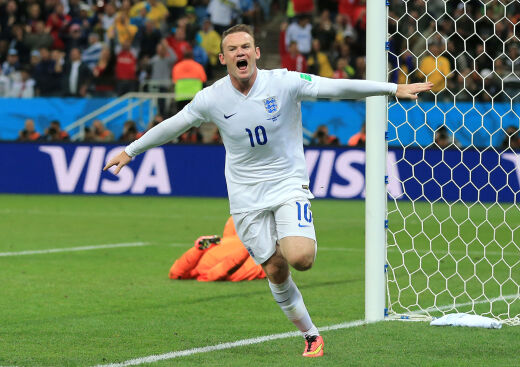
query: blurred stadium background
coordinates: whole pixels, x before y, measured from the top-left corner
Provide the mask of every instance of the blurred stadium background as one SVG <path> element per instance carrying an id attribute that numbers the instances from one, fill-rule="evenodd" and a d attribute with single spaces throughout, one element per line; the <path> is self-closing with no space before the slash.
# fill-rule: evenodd
<path id="1" fill-rule="evenodd" d="M 170 281 L 166 276 L 170 265 L 199 235 L 220 233 L 228 214 L 223 170 L 225 153 L 216 127 L 209 123 L 135 159 L 117 178 L 101 169 L 109 156 L 182 108 L 198 90 L 226 74 L 217 61 L 222 30 L 238 21 L 252 25 L 262 53 L 260 68 L 283 68 L 337 78 L 365 79 L 366 9 L 365 0 L 150 0 L 146 1 L 0 0 L 0 280 L 0 310 L 0 365 L 55 366 L 108 364 L 154 355 L 292 331 L 262 281 L 212 284 Z M 395 312 L 420 311 L 441 291 L 452 265 L 459 268 L 452 289 L 463 289 L 459 304 L 477 299 L 480 294 L 517 294 L 520 257 L 517 201 L 520 190 L 518 151 L 520 144 L 520 5 L 515 1 L 460 1 L 388 0 L 388 81 L 401 83 L 428 80 L 435 82 L 434 92 L 423 95 L 419 104 L 390 102 L 388 113 L 389 174 L 389 260 L 395 265 L 389 290 Z M 327 332 L 327 358 L 314 363 L 330 366 L 372 365 L 456 365 L 516 365 L 520 338 L 518 328 L 507 328 L 491 333 L 480 330 L 432 330 L 423 323 L 383 323 L 350 328 L 364 318 L 364 222 L 363 213 L 365 152 L 365 103 L 360 101 L 319 101 L 302 102 L 305 148 L 312 189 L 317 199 L 312 203 L 320 247 L 317 265 L 308 273 L 294 274 L 317 326 L 338 326 Z M 165 360 L 152 365 L 302 365 L 299 340 L 285 338 L 259 344 Z M 498 281 L 471 283 L 476 271 Z M 463 311 L 489 312 L 489 304 L 479 304 Z M 442 258 L 437 252 L 448 251 L 465 255 Z M 471 244 L 478 233 L 488 239 Z M 440 296 L 435 306 L 451 302 Z M 520 303 L 506 303 L 515 311 Z M 505 312 L 502 305 L 492 314 Z M 446 269 L 440 277 L 433 272 Z M 434 238 L 441 231 L 444 240 Z"/>

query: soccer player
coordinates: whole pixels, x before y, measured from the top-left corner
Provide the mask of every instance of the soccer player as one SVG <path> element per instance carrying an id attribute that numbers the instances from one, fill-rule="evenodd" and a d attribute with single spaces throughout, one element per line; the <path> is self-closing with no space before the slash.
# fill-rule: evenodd
<path id="1" fill-rule="evenodd" d="M 255 63 L 260 57 L 260 49 L 256 47 L 252 30 L 247 25 L 236 25 L 223 32 L 219 60 L 227 69 L 228 75 L 198 93 L 185 108 L 149 131 L 108 162 L 104 170 L 116 165 L 115 175 L 137 155 L 148 149 L 170 141 L 189 128 L 211 120 L 218 126 L 226 151 L 225 173 L 231 213 L 240 239 L 256 263 L 261 264 L 269 280 L 269 286 L 276 301 L 286 315 L 302 333 L 306 344 L 303 357 L 318 357 L 323 355 L 324 344 L 318 330 L 311 320 L 300 292 L 290 276 L 289 265 L 300 271 L 309 270 L 314 263 L 317 247 L 310 202 L 309 179 L 304 158 L 300 101 L 306 98 L 358 99 L 376 95 L 394 95 L 400 98 L 417 99 L 417 93 L 430 90 L 432 83 L 421 83 L 405 85 L 359 80 L 331 79 L 284 70 L 258 70 Z"/>
<path id="2" fill-rule="evenodd" d="M 256 264 L 247 251 L 241 242 L 235 229 L 232 216 L 226 222 L 223 233 L 222 238 L 215 236 L 202 236 L 195 240 L 194 246 L 187 251 L 178 259 L 174 263 L 170 269 L 169 274 L 169 279 L 196 279 L 199 281 L 215 281 L 219 280 L 236 281 L 259 279 L 265 278 L 266 276 L 261 266 Z"/>

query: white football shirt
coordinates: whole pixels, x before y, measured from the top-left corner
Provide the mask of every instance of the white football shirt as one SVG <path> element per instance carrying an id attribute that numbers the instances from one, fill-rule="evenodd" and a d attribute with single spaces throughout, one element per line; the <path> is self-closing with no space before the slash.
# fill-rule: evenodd
<path id="1" fill-rule="evenodd" d="M 296 196 L 313 198 L 308 188 L 309 180 L 304 156 L 300 101 L 305 97 L 316 98 L 318 91 L 318 86 L 309 75 L 277 69 L 279 70 L 258 70 L 257 78 L 247 96 L 239 92 L 232 84 L 229 75 L 198 93 L 191 103 L 181 112 L 185 119 L 195 124 L 212 121 L 218 126 L 226 151 L 226 163 L 225 172 L 229 196 L 231 213 L 244 212 L 273 206 Z"/>
<path id="2" fill-rule="evenodd" d="M 397 89 L 396 84 L 359 80 L 331 79 L 278 69 L 276 70 L 259 70 L 255 82 L 248 94 L 244 95 L 234 88 L 228 75 L 198 93 L 195 97 L 182 111 L 153 128 L 142 137 L 125 148 L 126 153 L 132 157 L 154 146 L 166 143 L 191 127 L 198 126 L 204 122 L 214 122 L 218 127 L 226 149 L 226 162 L 225 173 L 230 204 L 230 210 L 232 214 L 267 208 L 283 203 L 290 199 L 299 197 L 314 198 L 308 188 L 309 180 L 304 156 L 300 101 L 307 98 L 363 98 L 373 95 L 394 95 Z"/>

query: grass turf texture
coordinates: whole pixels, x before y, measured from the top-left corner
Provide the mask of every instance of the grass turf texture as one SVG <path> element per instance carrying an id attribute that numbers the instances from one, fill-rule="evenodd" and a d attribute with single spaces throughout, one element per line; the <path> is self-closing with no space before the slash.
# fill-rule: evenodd
<path id="1" fill-rule="evenodd" d="M 125 361 L 130 359 L 294 330 L 272 298 L 265 281 L 234 283 L 203 283 L 192 281 L 172 281 L 167 278 L 168 269 L 176 258 L 192 244 L 199 235 L 220 233 L 228 214 L 227 201 L 222 199 L 43 196 L 18 196 L 0 195 L 0 253 L 131 242 L 150 242 L 150 246 L 5 257 L 0 257 L 0 309 L 2 313 L 0 328 L 0 365 L 35 366 L 84 366 Z M 304 343 L 299 337 L 157 362 L 152 366 L 270 366 L 423 365 L 515 365 L 520 344 L 520 327 L 505 327 L 500 330 L 479 330 L 464 328 L 435 328 L 423 323 L 383 322 L 378 324 L 325 332 L 326 356 L 320 359 L 305 359 L 300 356 Z M 308 273 L 293 272 L 293 276 L 300 288 L 316 325 L 325 326 L 364 318 L 364 203 L 354 201 L 324 201 L 314 200 L 313 211 L 320 248 L 316 264 Z"/>

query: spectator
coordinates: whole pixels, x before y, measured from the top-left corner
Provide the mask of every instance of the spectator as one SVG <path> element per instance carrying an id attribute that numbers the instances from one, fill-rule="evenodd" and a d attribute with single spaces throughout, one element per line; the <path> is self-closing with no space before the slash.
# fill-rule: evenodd
<path id="1" fill-rule="evenodd" d="M 444 126 L 440 126 L 435 132 L 435 144 L 433 147 L 441 148 L 442 149 L 459 146 L 458 142 L 449 134 L 448 129 Z"/>
<path id="2" fill-rule="evenodd" d="M 177 61 L 181 61 L 183 58 L 185 53 L 192 50 L 191 45 L 186 40 L 186 32 L 184 27 L 178 27 L 172 30 L 174 34 L 169 36 L 166 40 L 170 46 L 175 52 Z"/>
<path id="3" fill-rule="evenodd" d="M 210 0 L 207 10 L 210 15 L 210 19 L 213 26 L 216 31 L 221 34 L 234 23 L 234 14 L 239 10 L 240 6 L 239 0 L 230 0 L 226 1 L 216 0 Z"/>
<path id="4" fill-rule="evenodd" d="M 62 74 L 61 67 L 62 57 L 59 51 L 54 52 L 55 57 L 52 58 L 49 50 L 45 48 L 41 48 L 39 51 L 40 55 L 40 62 L 35 67 L 33 71 L 33 76 L 36 82 L 36 94 L 43 96 L 53 96 L 60 93 L 61 85 L 61 78 Z"/>
<path id="5" fill-rule="evenodd" d="M 247 24 L 253 26 L 258 33 L 259 25 L 259 19 L 260 15 L 259 13 L 260 9 L 256 6 L 253 0 L 240 0 L 240 10 L 239 8 L 240 13 L 241 23 Z"/>
<path id="6" fill-rule="evenodd" d="M 125 143 L 130 143 L 137 139 L 137 135 L 138 133 L 135 121 L 131 120 L 129 120 L 124 123 L 123 130 L 122 134 L 118 140 L 118 142 Z"/>
<path id="7" fill-rule="evenodd" d="M 99 59 L 92 72 L 93 74 L 94 93 L 98 96 L 110 96 L 114 93 L 116 80 L 114 76 L 115 64 L 115 57 L 111 50 L 109 46 L 104 46 L 101 51 Z"/>
<path id="8" fill-rule="evenodd" d="M 510 126 L 508 127 L 507 127 L 505 132 L 506 134 L 504 139 L 501 145 L 501 149 L 504 150 L 509 149 L 516 150 L 520 150 L 520 138 L 518 132 L 518 128 L 514 126 Z"/>
<path id="9" fill-rule="evenodd" d="M 91 72 L 87 65 L 81 61 L 81 52 L 79 48 L 73 48 L 70 50 L 69 61 L 65 63 L 63 71 L 63 77 L 62 81 L 63 85 L 62 89 L 65 96 L 85 97 L 91 80 Z"/>
<path id="10" fill-rule="evenodd" d="M 106 128 L 101 120 L 94 120 L 92 124 L 92 128 L 91 129 L 93 133 L 93 135 L 94 141 L 99 142 L 110 142 L 114 140 L 114 136 L 112 132 Z"/>
<path id="11" fill-rule="evenodd" d="M 8 97 L 19 98 L 30 98 L 34 97 L 35 91 L 34 92 L 35 86 L 35 80 L 31 78 L 30 70 L 28 66 L 24 66 L 20 71 L 20 78 L 17 78 L 11 83 L 11 87 L 8 94 Z"/>
<path id="12" fill-rule="evenodd" d="M 332 135 L 329 135 L 328 127 L 325 125 L 320 125 L 315 132 L 311 141 L 311 144 L 320 145 L 339 145 L 339 140 L 336 136 Z"/>
<path id="13" fill-rule="evenodd" d="M 185 15 L 185 10 L 188 4 L 188 0 L 166 0 L 166 5 L 169 13 L 168 22 L 170 24 L 175 24 L 176 20 L 181 17 Z"/>
<path id="14" fill-rule="evenodd" d="M 318 75 L 324 77 L 330 78 L 333 76 L 334 72 L 331 65 L 327 55 L 321 51 L 321 47 L 320 42 L 317 38 L 312 41 L 312 50 L 307 60 L 308 70 L 309 73 Z"/>
<path id="15" fill-rule="evenodd" d="M 339 48 L 339 51 L 336 58 L 336 63 L 339 58 L 341 58 L 345 59 L 347 67 L 346 71 L 349 78 L 353 77 L 355 73 L 355 69 L 352 66 L 353 61 L 355 57 L 352 55 L 351 48 L 350 44 L 345 41 L 343 41 L 336 46 Z"/>
<path id="16" fill-rule="evenodd" d="M 130 10 L 130 16 L 133 17 L 137 16 L 143 9 L 146 9 L 146 19 L 154 22 L 156 28 L 161 28 L 162 24 L 169 14 L 168 10 L 163 3 L 157 0 L 150 0 L 146 1 L 141 1 L 134 5 Z"/>
<path id="17" fill-rule="evenodd" d="M 353 147 L 365 147 L 366 141 L 366 127 L 365 123 L 363 123 L 359 132 L 350 137 L 349 141 L 348 142 L 348 146 Z"/>
<path id="18" fill-rule="evenodd" d="M 195 61 L 203 66 L 206 73 L 209 77 L 207 70 L 210 70 L 210 74 L 211 73 L 211 69 L 209 67 L 209 60 L 208 56 L 206 52 L 197 42 L 197 40 L 193 40 L 191 43 L 192 53 L 193 51 L 193 57 Z"/>
<path id="19" fill-rule="evenodd" d="M 354 79 L 366 79 L 366 58 L 363 56 L 357 56 L 355 62 L 355 70 Z"/>
<path id="20" fill-rule="evenodd" d="M 285 68 L 290 71 L 296 71 L 304 73 L 307 72 L 307 65 L 306 58 L 299 52 L 298 47 L 296 41 L 292 41 L 289 46 L 288 53 L 285 54 L 282 59 L 282 68 Z"/>
<path id="21" fill-rule="evenodd" d="M 39 21 L 43 21 L 44 19 L 42 15 L 41 10 L 40 4 L 37 3 L 27 4 L 27 19 L 26 23 L 27 25 L 26 32 L 29 33 L 34 32 L 36 24 Z"/>
<path id="22" fill-rule="evenodd" d="M 195 12 L 195 8 L 192 6 L 188 6 L 186 9 L 186 15 L 177 21 L 177 26 L 185 28 L 186 40 L 190 43 L 195 40 L 197 34 L 200 29 L 198 22 L 197 16 Z"/>
<path id="23" fill-rule="evenodd" d="M 81 50 L 85 49 L 87 45 L 86 39 L 82 32 L 81 28 L 79 24 L 72 24 L 69 28 L 69 34 L 64 38 L 66 41 L 66 45 L 67 55 L 74 48 Z"/>
<path id="24" fill-rule="evenodd" d="M 26 34 L 24 38 L 24 42 L 27 47 L 31 50 L 37 50 L 43 47 L 50 48 L 54 42 L 52 37 L 49 32 L 49 29 L 45 28 L 45 23 L 41 20 L 37 20 L 34 24 L 34 32 Z M 36 3 L 32 5 L 37 5 Z"/>
<path id="25" fill-rule="evenodd" d="M 95 136 L 94 132 L 92 128 L 88 126 L 85 126 L 84 128 L 84 132 L 82 140 L 84 142 L 96 142 Z"/>
<path id="26" fill-rule="evenodd" d="M 9 78 L 3 74 L 1 67 L 0 69 L 0 97 L 6 97 L 10 89 L 11 82 Z"/>
<path id="27" fill-rule="evenodd" d="M 65 131 L 61 129 L 60 121 L 56 120 L 52 120 L 54 121 L 51 121 L 49 127 L 46 129 L 45 134 L 43 137 L 43 140 L 51 142 L 59 142 L 70 141 L 70 139 L 69 134 Z"/>
<path id="28" fill-rule="evenodd" d="M 288 27 L 288 22 L 284 21 L 280 24 L 280 31 L 278 35 L 278 47 L 280 58 L 284 58 L 282 57 L 288 52 L 288 48 L 285 43 L 287 27 Z"/>
<path id="29" fill-rule="evenodd" d="M 20 64 L 25 64 L 29 62 L 30 52 L 31 50 L 25 45 L 24 40 L 24 30 L 21 24 L 15 24 L 11 29 L 12 36 L 9 44 L 9 48 L 17 50 L 19 58 Z"/>
<path id="30" fill-rule="evenodd" d="M 159 124 L 164 120 L 162 116 L 158 114 L 154 116 L 154 117 L 149 123 L 147 127 L 146 131 L 137 133 L 136 138 L 137 139 L 144 135 L 144 134 L 152 128 Z"/>
<path id="31" fill-rule="evenodd" d="M 117 13 L 116 12 L 116 8 L 114 4 L 108 1 L 105 5 L 104 10 L 102 13 L 98 13 L 100 17 L 101 26 L 105 33 L 111 28 L 115 21 Z"/>
<path id="32" fill-rule="evenodd" d="M 178 138 L 178 142 L 181 143 L 194 144 L 203 142 L 202 141 L 202 135 L 197 127 L 192 127 L 187 131 L 180 136 Z"/>
<path id="33" fill-rule="evenodd" d="M 54 49 L 63 50 L 65 49 L 65 45 L 62 39 L 66 33 L 68 28 L 71 21 L 71 17 L 65 13 L 64 7 L 61 2 L 56 5 L 53 13 L 49 15 L 46 25 L 47 26 L 54 41 L 52 48 Z"/>
<path id="34" fill-rule="evenodd" d="M 178 110 L 182 109 L 195 95 L 198 92 L 203 89 L 203 84 L 207 81 L 207 77 L 203 67 L 193 60 L 193 56 L 191 51 L 187 51 L 184 56 L 184 59 L 176 64 L 173 68 L 172 73 L 172 79 L 175 84 L 175 98 Z"/>
<path id="35" fill-rule="evenodd" d="M 116 44 L 120 45 L 129 42 L 131 45 L 138 30 L 137 26 L 131 24 L 128 15 L 120 11 L 116 17 L 115 22 L 108 28 L 107 33 L 107 38 L 116 40 Z"/>
<path id="36" fill-rule="evenodd" d="M 175 54 L 164 38 L 161 43 L 157 45 L 157 54 L 150 59 L 151 75 L 149 80 L 154 82 L 153 88 L 161 92 L 166 92 L 170 90 L 171 85 L 170 74 L 171 76 L 171 71 L 177 59 Z M 159 113 L 165 113 L 165 99 L 161 98 L 159 101 Z"/>
<path id="37" fill-rule="evenodd" d="M 312 31 L 312 35 L 313 39 L 318 39 L 323 50 L 330 50 L 333 43 L 336 37 L 336 31 L 334 28 L 330 19 L 330 13 L 328 10 L 324 10 L 321 14 L 319 20 L 317 24 L 313 26 Z"/>
<path id="38" fill-rule="evenodd" d="M 40 134 L 35 130 L 34 122 L 35 121 L 31 119 L 27 119 L 25 122 L 24 129 L 19 132 L 19 136 L 18 141 L 35 141 L 39 139 L 40 138 Z"/>
<path id="39" fill-rule="evenodd" d="M 126 42 L 122 44 L 122 50 L 117 54 L 116 59 L 115 71 L 117 83 L 116 88 L 117 94 L 120 95 L 136 90 L 136 81 L 137 59 L 133 50 L 131 51 L 130 42 L 126 41 Z"/>
<path id="40" fill-rule="evenodd" d="M 354 70 L 349 64 L 348 66 L 347 60 L 346 58 L 340 57 L 337 61 L 336 65 L 336 69 L 333 74 L 333 78 L 338 79 L 350 79 L 354 74 Z"/>
<path id="41" fill-rule="evenodd" d="M 10 31 L 11 27 L 16 24 L 21 22 L 21 20 L 18 11 L 18 6 L 17 1 L 11 0 L 8 0 L 4 7 L 0 7 L 0 39 L 9 39 Z"/>
<path id="42" fill-rule="evenodd" d="M 2 74 L 12 79 L 16 71 L 20 68 L 20 64 L 18 56 L 18 51 L 15 49 L 9 49 L 7 59 L 2 65 Z"/>
<path id="43" fill-rule="evenodd" d="M 99 35 L 96 33 L 90 33 L 88 37 L 88 46 L 82 54 L 82 60 L 89 68 L 92 72 L 97 65 L 101 55 L 103 47 L 103 44 L 99 40 Z"/>
<path id="44" fill-rule="evenodd" d="M 210 69 L 215 68 L 218 63 L 218 56 L 220 52 L 220 48 L 221 38 L 219 34 L 214 30 L 209 19 L 207 19 L 203 22 L 202 29 L 198 33 L 201 39 L 200 44 L 204 49 L 209 57 L 209 61 Z"/>
<path id="45" fill-rule="evenodd" d="M 429 43 L 429 49 L 431 53 L 423 57 L 418 68 L 422 74 L 424 79 L 428 82 L 432 82 L 434 85 L 431 92 L 437 93 L 441 92 L 446 86 L 446 79 L 449 75 L 451 71 L 449 60 L 445 57 L 441 56 L 442 50 L 441 44 L 435 41 Z M 426 97 L 429 94 L 425 94 Z"/>
<path id="46" fill-rule="evenodd" d="M 162 38 L 161 32 L 156 28 L 154 22 L 150 20 L 147 20 L 144 26 L 139 31 L 136 37 L 137 37 L 140 51 L 139 57 L 141 58 L 144 56 L 152 57 L 155 54 L 157 45 L 158 45 Z"/>
<path id="47" fill-rule="evenodd" d="M 285 40 L 286 47 L 289 47 L 290 43 L 293 41 L 297 42 L 298 51 L 305 56 L 309 54 L 311 50 L 312 38 L 312 26 L 307 16 L 300 16 L 296 22 L 291 23 L 288 27 L 286 31 L 286 35 Z"/>
<path id="48" fill-rule="evenodd" d="M 314 10 L 314 2 L 311 0 L 292 0 L 293 6 L 293 8 L 295 15 L 304 15 L 311 14 Z"/>

